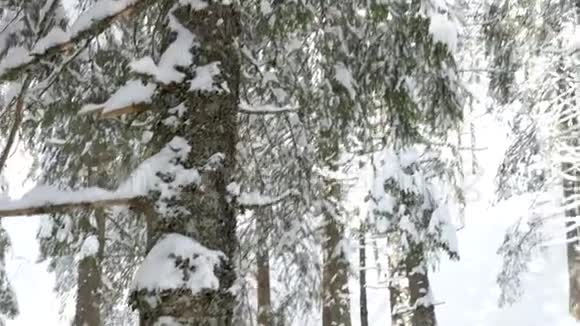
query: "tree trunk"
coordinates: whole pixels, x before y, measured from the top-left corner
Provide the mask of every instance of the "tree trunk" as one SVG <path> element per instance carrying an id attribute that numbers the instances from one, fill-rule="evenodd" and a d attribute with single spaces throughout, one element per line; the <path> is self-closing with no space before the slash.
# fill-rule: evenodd
<path id="1" fill-rule="evenodd" d="M 271 306 L 270 270 L 269 261 L 269 254 L 267 238 L 267 228 L 265 224 L 267 219 L 272 218 L 271 214 L 263 214 L 267 211 L 270 212 L 270 208 L 265 208 L 263 209 L 256 210 L 257 222 L 258 243 L 257 256 L 257 293 L 258 315 L 257 319 L 258 323 L 258 326 L 273 326 Z"/>
<path id="2" fill-rule="evenodd" d="M 423 247 L 422 245 L 415 245 L 415 246 L 407 258 L 407 263 L 406 263 L 409 291 L 409 298 L 411 310 L 411 326 L 435 326 L 437 325 L 434 307 L 431 296 L 430 283 L 428 277 L 428 271 L 425 262 L 425 257 Z"/>
<path id="3" fill-rule="evenodd" d="M 368 308 L 367 304 L 366 279 L 366 242 L 365 240 L 366 232 L 364 227 L 361 227 L 359 238 L 359 276 L 360 298 L 360 326 L 368 326 Z"/>
<path id="4" fill-rule="evenodd" d="M 339 181 L 328 175 L 321 180 L 320 200 L 322 204 L 323 232 L 324 239 L 322 245 L 323 256 L 322 287 L 322 326 L 351 326 L 350 307 L 350 300 L 348 284 L 348 274 L 349 264 L 342 243 L 344 239 L 344 225 L 340 220 L 343 210 L 340 204 L 343 199 L 342 186 Z M 336 130 L 322 128 L 319 135 L 319 162 L 330 171 L 337 172 L 340 168 L 339 158 L 341 154 L 340 137 Z M 339 124 L 335 123 L 333 127 L 337 128 Z"/>
<path id="5" fill-rule="evenodd" d="M 87 256 L 81 259 L 78 265 L 78 273 L 77 296 L 75 314 L 73 326 L 102 326 L 102 321 L 100 308 L 101 300 L 101 287 L 102 283 L 101 276 L 101 262 L 104 251 L 105 239 L 105 218 L 103 209 L 96 209 L 95 214 L 97 222 L 97 231 L 92 227 L 88 218 L 84 218 L 81 222 L 81 230 L 85 235 L 92 236 L 96 236 L 98 240 L 98 250 L 96 254 Z"/>
<path id="6" fill-rule="evenodd" d="M 180 198 L 167 200 L 166 205 L 186 208 L 186 213 L 182 210 L 172 211 L 176 216 L 157 216 L 152 222 L 152 243 L 156 243 L 165 235 L 177 233 L 194 239 L 206 248 L 221 251 L 225 258 L 215 272 L 219 282 L 218 290 L 206 289 L 196 294 L 189 290 L 171 289 L 151 294 L 142 290 L 133 294 L 132 303 L 140 312 L 140 325 L 145 326 L 162 326 L 166 323 L 191 326 L 232 326 L 233 312 L 236 302 L 230 290 L 236 276 L 232 265 L 237 246 L 235 210 L 230 203 L 226 187 L 233 179 L 237 130 L 236 120 L 239 95 L 240 61 L 235 41 L 240 32 L 239 14 L 234 5 L 225 5 L 220 2 L 212 2 L 202 9 L 180 8 L 174 13 L 178 20 L 195 35 L 195 41 L 200 45 L 194 49 L 194 61 L 198 67 L 218 61 L 221 75 L 214 85 L 222 85 L 221 80 L 228 86 L 225 91 L 214 91 L 184 92 L 177 91 L 167 95 L 166 101 L 171 104 L 175 98 L 183 98 L 187 110 L 177 130 L 159 123 L 157 144 L 161 148 L 175 136 L 184 138 L 191 147 L 185 165 L 189 167 L 207 167 L 199 170 L 202 180 L 197 186 L 182 189 Z M 155 304 L 150 303 L 151 298 L 155 298 Z"/>
<path id="7" fill-rule="evenodd" d="M 580 321 L 580 252 L 578 246 L 580 246 L 578 224 L 576 220 L 580 214 L 580 205 L 576 205 L 576 208 L 570 208 L 565 210 L 566 223 L 565 223 L 567 231 L 566 235 L 567 243 L 567 258 L 569 282 L 569 313 L 578 321 Z M 562 163 L 564 202 L 568 205 L 573 204 L 569 199 L 580 194 L 580 168 L 568 162 Z M 563 64 L 563 58 L 561 58 L 561 66 L 558 72 L 561 77 L 559 85 L 559 93 L 562 94 L 566 91 L 567 84 L 565 80 L 565 70 Z M 571 130 L 576 129 L 579 123 L 575 117 L 563 122 L 564 130 L 567 128 Z M 580 23 L 580 1 L 576 0 L 574 3 L 575 8 L 576 24 Z M 569 141 L 572 148 L 578 148 L 580 142 L 575 138 Z M 569 105 L 565 105 L 563 109 L 563 117 L 568 113 Z M 563 49 L 561 42 L 560 49 Z M 563 2 L 561 5 L 563 10 Z"/>
<path id="8" fill-rule="evenodd" d="M 388 256 L 387 267 L 388 265 L 388 281 L 387 281 L 389 293 L 389 299 L 391 319 L 391 326 L 406 326 L 404 309 L 406 306 L 407 289 L 400 283 L 404 275 L 404 262 L 400 257 L 398 250 L 393 250 Z M 400 235 L 394 233 L 389 236 L 389 246 L 394 246 L 401 242 Z"/>
<path id="9" fill-rule="evenodd" d="M 580 243 L 577 238 L 579 234 L 576 219 L 580 215 L 577 207 L 570 207 L 574 204 L 575 198 L 580 192 L 580 172 L 577 166 L 572 162 L 563 162 L 561 165 L 561 171 L 563 178 L 563 198 L 565 205 L 569 207 L 565 212 L 566 240 L 567 238 L 567 259 L 569 282 L 569 312 L 575 319 L 580 321 L 580 253 L 577 248 Z M 561 117 L 570 117 L 560 123 L 562 133 L 566 133 L 570 130 L 574 130 L 578 124 L 577 118 L 569 112 L 571 104 L 567 102 L 572 98 L 565 98 L 563 104 L 560 99 L 562 106 Z M 560 57 L 557 70 L 559 78 L 557 89 L 557 94 L 560 98 L 568 91 L 568 87 L 566 79 L 566 68 L 564 62 L 564 58 Z M 579 143 L 577 138 L 568 141 L 567 145 L 571 148 L 578 148 Z M 559 4 L 562 16 L 566 9 L 564 1 Z M 559 47 L 563 52 L 564 48 L 560 40 Z"/>
<path id="10" fill-rule="evenodd" d="M 82 257 L 78 264 L 77 295 L 74 321 L 73 326 L 101 326 L 103 322 L 101 314 L 101 304 L 102 296 L 101 292 L 102 280 L 102 267 L 101 263 L 103 258 L 106 241 L 106 232 L 105 211 L 103 207 L 80 213 L 82 215 L 79 224 L 79 230 L 85 241 L 90 238 L 97 240 L 98 244 L 97 252 Z M 93 171 L 98 169 L 99 164 L 99 160 L 90 163 L 95 164 L 86 166 L 89 170 L 88 181 L 91 185 L 103 186 L 106 179 L 104 175 Z M 94 214 L 95 226 L 91 222 L 91 215 Z"/>
<path id="11" fill-rule="evenodd" d="M 580 320 L 580 253 L 577 248 L 579 243 L 578 238 L 578 232 L 577 223 L 575 220 L 578 216 L 577 209 L 573 208 L 565 209 L 566 225 L 567 230 L 566 237 L 568 241 L 567 246 L 567 258 L 569 282 L 569 309 L 570 313 L 576 320 Z M 578 180 L 579 176 L 576 175 L 574 181 L 565 179 L 563 180 L 564 201 L 576 195 L 580 189 L 580 183 Z M 573 168 L 571 163 L 565 163 L 561 165 L 565 176 L 572 177 L 570 171 Z"/>
<path id="12" fill-rule="evenodd" d="M 76 306 L 75 316 L 73 325 L 78 326 L 101 326 L 100 305 L 100 300 L 96 300 L 100 287 L 100 276 L 99 265 L 96 257 L 91 256 L 82 259 L 79 263 L 78 268 L 78 286 Z"/>
<path id="13" fill-rule="evenodd" d="M 324 233 L 325 239 L 323 243 L 324 258 L 322 284 L 323 315 L 322 326 L 351 326 L 350 313 L 348 279 L 348 262 L 341 246 L 341 242 L 343 239 L 343 227 L 340 222 L 336 220 L 331 211 L 327 207 L 324 212 Z M 334 193 L 338 192 L 339 187 L 336 183 L 331 186 Z M 328 202 L 327 205 L 332 205 Z"/>

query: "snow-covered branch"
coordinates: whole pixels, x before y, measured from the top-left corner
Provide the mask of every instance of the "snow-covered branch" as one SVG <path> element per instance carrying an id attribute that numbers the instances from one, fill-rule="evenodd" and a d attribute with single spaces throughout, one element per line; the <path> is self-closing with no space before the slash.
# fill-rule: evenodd
<path id="1" fill-rule="evenodd" d="M 238 112 L 246 114 L 256 114 L 260 115 L 273 114 L 288 113 L 297 111 L 297 109 L 289 107 L 277 107 L 270 105 L 265 105 L 253 106 L 243 102 L 239 104 Z"/>
<path id="2" fill-rule="evenodd" d="M 182 138 L 176 137 L 159 152 L 141 163 L 139 167 L 132 172 L 128 179 L 113 191 L 95 187 L 77 190 L 63 191 L 57 188 L 48 186 L 40 186 L 33 189 L 18 200 L 6 200 L 0 201 L 0 217 L 45 214 L 76 208 L 88 208 L 126 205 L 138 207 L 142 206 L 146 197 L 152 192 L 159 192 L 162 196 L 170 196 L 170 188 L 197 182 L 200 178 L 196 169 L 185 169 L 174 164 L 176 160 L 183 159 L 191 148 Z M 174 184 L 168 185 L 160 180 L 156 173 L 171 166 L 170 171 L 175 177 Z"/>
<path id="3" fill-rule="evenodd" d="M 70 50 L 73 47 L 85 40 L 90 39 L 98 35 L 107 29 L 120 18 L 129 14 L 142 5 L 148 2 L 147 0 L 101 0 L 82 14 L 78 18 L 68 31 L 64 31 L 56 27 L 43 38 L 39 40 L 31 51 L 18 47 L 10 49 L 5 57 L 0 63 L 0 80 L 4 80 L 19 77 L 23 71 L 55 54 Z"/>
<path id="4" fill-rule="evenodd" d="M 255 208 L 269 206 L 277 204 L 290 197 L 298 195 L 298 193 L 294 191 L 287 191 L 282 194 L 274 197 L 262 194 L 257 192 L 243 193 L 240 194 L 236 202 L 241 206 L 245 208 Z"/>
<path id="5" fill-rule="evenodd" d="M 9 201 L 0 201 L 0 217 L 23 216 L 37 215 L 54 213 L 79 208 L 89 208 L 119 206 L 135 206 L 139 205 L 143 197 L 139 196 L 124 196 L 117 193 L 98 188 L 91 188 L 75 191 L 63 191 L 50 187 L 39 187 L 32 190 L 19 200 Z"/>

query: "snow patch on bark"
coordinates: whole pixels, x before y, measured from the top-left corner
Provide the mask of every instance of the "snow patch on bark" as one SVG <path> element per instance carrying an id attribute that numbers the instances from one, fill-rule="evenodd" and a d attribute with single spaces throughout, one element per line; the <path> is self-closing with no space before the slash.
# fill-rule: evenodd
<path id="1" fill-rule="evenodd" d="M 220 261 L 225 256 L 221 252 L 208 249 L 190 237 L 174 233 L 165 235 L 151 250 L 136 273 L 133 283 L 133 289 L 155 291 L 178 289 L 189 289 L 194 295 L 204 290 L 216 290 L 219 286 L 219 280 L 213 270 L 220 265 Z"/>
<path id="2" fill-rule="evenodd" d="M 98 252 L 99 246 L 99 242 L 96 236 L 92 235 L 91 235 L 84 240 L 79 252 L 76 258 L 80 261 L 81 260 L 87 257 L 94 256 L 96 256 Z"/>

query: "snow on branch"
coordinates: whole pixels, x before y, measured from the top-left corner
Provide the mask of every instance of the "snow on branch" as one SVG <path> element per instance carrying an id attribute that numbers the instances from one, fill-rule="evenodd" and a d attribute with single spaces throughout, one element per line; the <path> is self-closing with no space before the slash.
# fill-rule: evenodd
<path id="1" fill-rule="evenodd" d="M 68 191 L 64 191 L 48 186 L 38 186 L 17 200 L 0 200 L 0 217 L 46 214 L 76 208 L 88 208 L 126 205 L 140 207 L 144 204 L 144 200 L 152 192 L 160 193 L 161 197 L 170 196 L 173 188 L 187 184 L 197 183 L 201 179 L 196 169 L 186 169 L 175 163 L 185 159 L 191 148 L 183 138 L 175 137 L 158 153 L 141 163 L 139 167 L 133 171 L 130 177 L 114 191 L 107 190 L 100 188 L 90 188 Z M 174 182 L 170 184 L 163 181 L 157 174 L 162 171 L 174 175 Z"/>
<path id="2" fill-rule="evenodd" d="M 237 204 L 245 208 L 255 208 L 274 205 L 281 202 L 289 197 L 298 196 L 299 194 L 296 190 L 288 190 L 278 196 L 272 196 L 266 195 L 256 191 L 252 192 L 240 192 L 240 185 L 234 182 L 229 184 L 227 188 L 228 193 L 235 199 Z"/>
<path id="3" fill-rule="evenodd" d="M 177 70 L 176 67 L 189 67 L 193 62 L 193 57 L 190 50 L 194 44 L 194 35 L 185 27 L 181 24 L 173 14 L 169 14 L 169 27 L 176 34 L 176 38 L 168 47 L 160 57 L 157 65 L 150 56 L 144 57 L 131 63 L 130 66 L 131 70 L 137 73 L 154 77 L 156 81 L 166 85 L 173 83 L 181 83 L 186 77 L 184 73 Z"/>
<path id="4" fill-rule="evenodd" d="M 22 71 L 50 56 L 68 50 L 84 40 L 92 38 L 100 34 L 121 17 L 127 16 L 140 5 L 149 2 L 146 0 L 101 0 L 83 13 L 78 18 L 68 31 L 64 31 L 58 28 L 52 30 L 43 38 L 38 41 L 30 52 L 21 47 L 11 48 L 4 59 L 0 63 L 0 80 L 9 79 L 15 76 L 19 76 Z"/>
<path id="5" fill-rule="evenodd" d="M 98 116 L 102 118 L 108 118 L 124 114 L 143 111 L 147 109 L 147 105 L 151 103 L 154 94 L 156 89 L 156 85 L 149 83 L 144 84 L 138 80 L 130 80 L 116 91 L 107 101 L 101 104 L 88 104 L 83 106 L 79 112 L 79 114 L 97 113 Z"/>
<path id="6" fill-rule="evenodd" d="M 285 107 L 277 107 L 270 105 L 251 105 L 245 102 L 241 102 L 238 109 L 239 113 L 250 114 L 262 114 L 260 115 L 269 114 L 277 114 L 282 113 L 297 112 L 297 108 Z"/>
<path id="7" fill-rule="evenodd" d="M 100 188 L 90 188 L 73 191 L 63 191 L 53 187 L 46 186 L 42 186 L 33 189 L 25 195 L 20 200 L 0 200 L 0 217 L 20 216 L 29 215 L 38 215 L 64 211 L 77 208 L 88 208 L 135 205 L 139 202 L 140 196 L 120 196 L 115 192 L 108 191 Z"/>
<path id="8" fill-rule="evenodd" d="M 237 201 L 239 205 L 248 208 L 267 206 L 274 205 L 281 202 L 289 197 L 299 195 L 294 191 L 287 191 L 281 195 L 274 197 L 262 194 L 258 192 L 241 193 L 238 198 Z"/>

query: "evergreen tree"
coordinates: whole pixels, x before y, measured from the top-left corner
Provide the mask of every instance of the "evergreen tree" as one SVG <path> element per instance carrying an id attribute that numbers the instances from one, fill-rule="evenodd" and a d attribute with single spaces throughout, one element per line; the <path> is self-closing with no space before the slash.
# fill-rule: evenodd
<path id="1" fill-rule="evenodd" d="M 19 312 L 18 304 L 14 290 L 8 278 L 5 265 L 6 257 L 5 258 L 6 253 L 10 248 L 10 239 L 5 229 L 0 224 L 0 325 L 5 325 L 5 318 L 13 319 L 18 316 Z M 0 200 L 7 196 L 8 186 L 2 174 L 0 174 Z"/>

